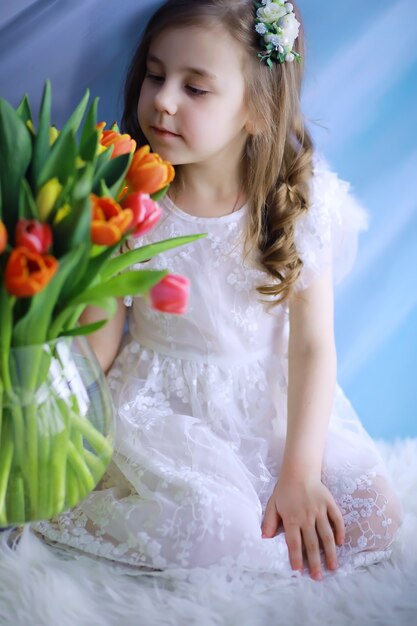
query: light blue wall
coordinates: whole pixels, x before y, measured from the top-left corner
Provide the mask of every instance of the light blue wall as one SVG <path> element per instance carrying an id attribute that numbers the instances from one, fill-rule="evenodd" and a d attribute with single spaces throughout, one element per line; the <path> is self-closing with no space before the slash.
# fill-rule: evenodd
<path id="1" fill-rule="evenodd" d="M 356 5 L 326 1 L 299 0 L 307 36 L 307 72 L 302 104 L 314 139 L 340 177 L 350 181 L 354 192 L 368 210 L 371 218 L 369 231 L 361 237 L 357 262 L 351 276 L 336 289 L 336 334 L 339 358 L 339 378 L 368 431 L 376 438 L 393 439 L 406 436 L 417 436 L 417 71 L 417 5 L 414 0 L 381 1 L 371 0 Z M 143 22 L 160 2 L 151 0 L 0 0 L 0 94 L 16 105 L 24 92 L 28 92 L 36 112 L 45 78 L 52 80 L 55 122 L 59 127 L 88 87 L 94 96 L 100 95 L 99 117 L 110 122 L 121 117 L 123 75 Z"/>

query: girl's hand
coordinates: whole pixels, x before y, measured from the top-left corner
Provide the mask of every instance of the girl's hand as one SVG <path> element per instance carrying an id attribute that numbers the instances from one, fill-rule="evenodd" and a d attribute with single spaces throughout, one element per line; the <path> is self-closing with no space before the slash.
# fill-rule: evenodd
<path id="1" fill-rule="evenodd" d="M 341 513 L 330 492 L 320 480 L 315 478 L 290 478 L 280 477 L 267 504 L 262 526 L 262 537 L 271 538 L 276 534 L 281 521 L 284 527 L 289 556 L 292 569 L 303 571 L 302 542 L 307 553 L 308 563 L 312 579 L 318 580 L 322 578 L 319 544 L 320 538 L 325 553 L 327 569 L 332 570 L 337 569 L 336 543 L 340 545 L 344 544 L 345 534 L 344 520 Z M 330 525 L 333 521 L 334 529 Z"/>

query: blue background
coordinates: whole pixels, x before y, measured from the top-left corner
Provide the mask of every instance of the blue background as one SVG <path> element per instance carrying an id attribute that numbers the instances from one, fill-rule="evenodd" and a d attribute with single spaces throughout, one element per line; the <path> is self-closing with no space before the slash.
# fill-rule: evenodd
<path id="1" fill-rule="evenodd" d="M 340 382 L 373 438 L 390 440 L 417 435 L 417 39 L 417 3 L 413 0 L 382 1 L 374 0 L 356 4 L 337 3 L 332 0 L 299 0 L 307 38 L 306 77 L 303 94 L 303 105 L 309 128 L 318 147 L 341 178 L 349 181 L 353 192 L 370 213 L 370 228 L 361 236 L 358 256 L 353 272 L 336 290 L 336 332 Z M 121 118 L 123 76 L 143 24 L 160 2 L 151 0 L 0 0 L 0 95 L 16 106 L 25 91 L 29 94 L 35 115 L 46 77 L 52 81 L 55 124 L 60 127 L 88 86 L 93 96 L 100 96 L 99 118 L 111 122 Z"/>

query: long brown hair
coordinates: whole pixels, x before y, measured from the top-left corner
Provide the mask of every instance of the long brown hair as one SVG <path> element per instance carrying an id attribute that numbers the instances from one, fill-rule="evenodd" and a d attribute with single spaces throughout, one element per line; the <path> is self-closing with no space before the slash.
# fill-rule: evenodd
<path id="1" fill-rule="evenodd" d="M 294 229 L 296 220 L 309 206 L 309 181 L 312 175 L 313 141 L 305 126 L 300 104 L 300 99 L 305 59 L 305 44 L 303 27 L 299 10 L 293 1 L 295 15 L 301 24 L 293 49 L 303 57 L 301 62 L 274 63 L 272 70 L 258 60 L 258 52 L 262 51 L 254 25 L 256 7 L 254 0 L 167 0 L 155 13 L 148 24 L 130 65 L 125 84 L 125 104 L 122 122 L 123 130 L 135 138 L 140 144 L 148 143 L 138 123 L 137 105 L 146 70 L 146 59 L 152 40 L 167 28 L 200 25 L 213 20 L 223 25 L 247 52 L 247 62 L 244 66 L 249 112 L 257 127 L 247 140 L 244 155 L 244 174 L 242 183 L 250 208 L 245 237 L 245 251 L 258 250 L 258 261 L 274 280 L 258 287 L 258 291 L 276 304 L 288 298 L 303 266 L 294 242 Z"/>

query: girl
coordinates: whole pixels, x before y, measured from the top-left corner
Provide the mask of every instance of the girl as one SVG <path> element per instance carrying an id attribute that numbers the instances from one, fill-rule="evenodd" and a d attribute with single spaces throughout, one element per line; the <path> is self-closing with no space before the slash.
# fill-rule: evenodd
<path id="1" fill-rule="evenodd" d="M 154 570 L 217 565 L 294 575 L 305 566 L 316 581 L 340 566 L 353 567 L 385 559 L 401 521 L 401 509 L 378 451 L 336 381 L 332 282 L 348 270 L 355 251 L 356 236 L 364 217 L 348 188 L 315 152 L 299 106 L 305 51 L 299 11 L 293 4 L 266 0 L 256 6 L 252 0 L 167 0 L 151 19 L 131 64 L 125 91 L 124 128 L 141 144 L 145 143 L 176 166 L 176 177 L 163 202 L 164 218 L 139 244 L 204 231 L 209 235 L 189 246 L 164 253 L 149 262 L 149 267 L 170 269 L 191 279 L 189 310 L 182 317 L 154 311 L 140 298 L 120 300 L 117 315 L 90 340 L 107 374 L 118 414 L 115 457 L 103 481 L 79 506 L 53 520 L 33 525 L 46 538 L 103 557 Z M 102 311 L 87 309 L 82 320 L 86 322 L 102 318 Z M 126 313 L 129 327 L 121 342 Z"/>

